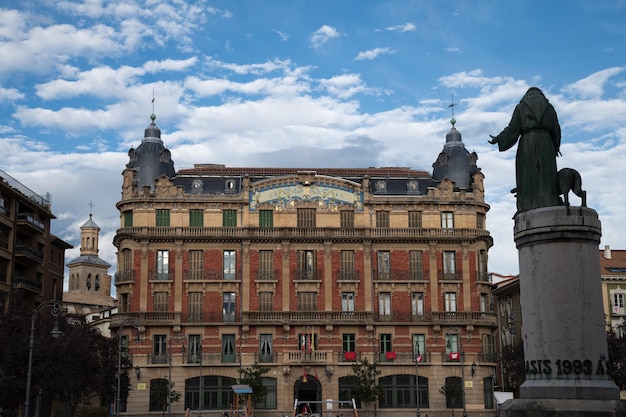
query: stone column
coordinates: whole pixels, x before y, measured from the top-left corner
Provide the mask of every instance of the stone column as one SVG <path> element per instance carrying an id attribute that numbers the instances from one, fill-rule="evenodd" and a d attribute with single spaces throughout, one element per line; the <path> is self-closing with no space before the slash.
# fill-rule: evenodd
<path id="1" fill-rule="evenodd" d="M 514 237 L 519 255 L 520 285 L 526 380 L 520 388 L 520 398 L 527 399 L 615 400 L 619 398 L 619 390 L 608 375 L 608 360 L 607 341 L 601 287 L 600 268 L 598 251 L 601 234 L 601 224 L 595 211 L 585 207 L 573 207 L 557 206 L 536 209 L 520 213 L 515 218 Z"/>
<path id="2" fill-rule="evenodd" d="M 520 285 L 526 380 L 520 388 L 520 398 L 507 401 L 498 409 L 498 417 L 616 417 L 626 415 L 626 401 L 619 400 L 619 390 L 607 374 L 608 354 L 601 288 L 599 249 L 601 226 L 596 212 L 590 208 L 557 206 L 534 209 L 515 216 L 514 238 L 518 249 L 520 270 Z"/>

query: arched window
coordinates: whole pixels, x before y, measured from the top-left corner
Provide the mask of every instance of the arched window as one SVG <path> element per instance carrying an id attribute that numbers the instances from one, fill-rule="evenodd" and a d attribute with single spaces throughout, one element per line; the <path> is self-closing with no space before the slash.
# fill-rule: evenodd
<path id="1" fill-rule="evenodd" d="M 419 387 L 419 394 L 420 408 L 429 408 L 428 384 L 429 384 L 428 378 L 419 376 L 419 386 L 416 386 L 416 376 L 409 374 L 399 374 L 380 378 L 379 383 L 383 393 L 379 400 L 379 404 L 380 408 L 416 408 L 416 394 Z"/>
<path id="2" fill-rule="evenodd" d="M 91 274 L 88 274 L 86 284 L 86 289 L 89 291 L 91 288 Z"/>
<path id="3" fill-rule="evenodd" d="M 255 409 L 277 409 L 277 382 L 276 378 L 266 377 L 262 377 L 261 381 L 263 385 L 267 390 L 265 398 L 262 402 L 257 403 L 253 404 Z"/>
<path id="4" fill-rule="evenodd" d="M 95 278 L 95 288 L 94 286 L 95 291 L 99 291 L 100 289 L 100 279 L 99 275 L 96 275 Z"/>
<path id="5" fill-rule="evenodd" d="M 185 409 L 196 410 L 200 409 L 205 410 L 220 410 L 229 409 L 233 401 L 233 391 L 231 386 L 237 382 L 234 378 L 219 376 L 202 376 L 202 395 L 200 395 L 200 377 L 190 378 L 185 381 Z"/>

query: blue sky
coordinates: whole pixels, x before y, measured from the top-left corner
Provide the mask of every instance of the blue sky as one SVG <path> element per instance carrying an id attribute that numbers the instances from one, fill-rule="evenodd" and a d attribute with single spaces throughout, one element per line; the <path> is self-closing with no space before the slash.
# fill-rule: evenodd
<path id="1" fill-rule="evenodd" d="M 457 126 L 468 150 L 478 152 L 478 164 L 485 176 L 486 200 L 491 206 L 486 223 L 494 238 L 488 269 L 501 274 L 518 273 L 517 256 L 512 235 L 515 201 L 509 190 L 514 187 L 514 150 L 502 153 L 487 143 L 488 134 L 497 134 L 508 124 L 513 108 L 530 86 L 539 86 L 557 110 L 563 133 L 559 167 L 573 167 L 581 172 L 590 207 L 598 211 L 603 225 L 602 245 L 625 249 L 626 197 L 624 182 L 626 151 L 626 1 L 405 1 L 327 0 L 306 1 L 60 0 L 9 1 L 0 6 L 0 168 L 41 195 L 50 192 L 54 214 L 53 233 L 77 247 L 67 252 L 69 261 L 78 255 L 79 226 L 87 220 L 92 201 L 94 220 L 101 227 L 100 256 L 115 266 L 115 249 L 111 243 L 120 220 L 115 205 L 120 196 L 122 175 L 130 146 L 138 147 L 154 107 L 156 122 L 179 170 L 200 163 L 219 163 L 234 166 L 346 167 L 407 166 L 432 172 L 432 165 L 442 148 L 450 125 L 452 99 Z"/>

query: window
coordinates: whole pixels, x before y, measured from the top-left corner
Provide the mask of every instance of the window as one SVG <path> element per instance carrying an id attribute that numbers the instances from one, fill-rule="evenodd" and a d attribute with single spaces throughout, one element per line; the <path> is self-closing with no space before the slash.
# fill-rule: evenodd
<path id="1" fill-rule="evenodd" d="M 298 311 L 317 311 L 317 292 L 301 292 L 297 294 L 297 307 Z"/>
<path id="2" fill-rule="evenodd" d="M 463 408 L 462 394 L 463 390 L 461 377 L 446 377 L 445 384 L 443 388 L 445 393 L 446 401 L 446 408 Z"/>
<path id="3" fill-rule="evenodd" d="M 224 292 L 223 295 L 223 322 L 235 322 L 235 292 Z"/>
<path id="4" fill-rule="evenodd" d="M 225 250 L 223 253 L 223 266 L 224 272 L 223 279 L 232 280 L 236 279 L 236 252 L 233 250 Z"/>
<path id="5" fill-rule="evenodd" d="M 412 409 L 416 408 L 416 394 L 419 387 L 419 402 L 420 408 L 429 408 L 428 385 L 428 379 L 419 375 L 419 383 L 416 387 L 416 375 L 408 374 L 399 374 L 379 378 L 379 382 L 382 393 L 379 399 L 380 408 L 399 408 Z"/>
<path id="6" fill-rule="evenodd" d="M 185 381 L 184 387 L 185 391 L 184 404 L 185 409 L 196 410 L 200 409 L 205 410 L 228 410 L 233 403 L 233 393 L 232 386 L 237 381 L 233 378 L 218 376 L 203 376 L 201 385 L 199 377 L 190 378 Z M 200 385 L 202 388 L 202 393 L 200 393 Z M 162 408 L 156 411 L 163 411 Z"/>
<path id="7" fill-rule="evenodd" d="M 300 333 L 298 336 L 298 347 L 301 351 L 305 352 L 305 351 L 310 353 L 317 349 L 317 343 L 318 341 L 317 334 L 313 333 L 312 327 L 307 333 Z"/>
<path id="8" fill-rule="evenodd" d="M 417 320 L 424 320 L 424 292 L 413 292 L 411 295 L 411 309 L 413 318 Z"/>
<path id="9" fill-rule="evenodd" d="M 88 274 L 86 280 L 86 289 L 87 291 L 91 290 L 91 274 Z"/>
<path id="10" fill-rule="evenodd" d="M 409 253 L 409 271 L 410 279 L 415 280 L 423 280 L 423 251 L 419 250 L 410 250 Z"/>
<path id="11" fill-rule="evenodd" d="M 487 312 L 487 311 L 489 304 L 488 298 L 488 294 L 484 293 L 481 293 L 479 298 L 480 304 L 479 309 L 480 307 L 480 312 Z"/>
<path id="12" fill-rule="evenodd" d="M 442 212 L 441 215 L 441 227 L 444 228 L 453 228 L 454 226 L 454 216 L 453 212 Z"/>
<path id="13" fill-rule="evenodd" d="M 379 228 L 386 228 L 390 227 L 390 224 L 389 211 L 376 211 L 376 227 Z"/>
<path id="14" fill-rule="evenodd" d="M 170 210 L 166 209 L 157 209 L 156 212 L 156 226 L 170 226 Z"/>
<path id="15" fill-rule="evenodd" d="M 275 361 L 273 361 L 273 336 L 270 334 L 260 334 L 259 358 L 259 362 L 271 363 Z"/>
<path id="16" fill-rule="evenodd" d="M 611 297 L 612 301 L 612 314 L 620 315 L 624 315 L 626 311 L 625 306 L 626 292 L 623 292 L 615 290 L 610 290 Z"/>
<path id="17" fill-rule="evenodd" d="M 192 227 L 202 227 L 204 226 L 203 217 L 204 213 L 203 210 L 199 209 L 193 209 L 189 210 L 189 226 Z"/>
<path id="18" fill-rule="evenodd" d="M 378 251 L 378 279 L 390 279 L 390 251 Z"/>
<path id="19" fill-rule="evenodd" d="M 391 294 L 388 292 L 382 292 L 378 294 L 379 308 L 379 320 L 391 320 Z"/>
<path id="20" fill-rule="evenodd" d="M 203 250 L 189 250 L 189 264 L 188 279 L 198 280 L 203 278 Z"/>
<path id="21" fill-rule="evenodd" d="M 454 353 L 460 353 L 459 346 L 459 335 L 457 334 L 446 334 L 446 352 L 447 354 Z M 453 360 L 460 360 L 460 355 L 458 358 Z M 449 356 L 449 360 L 453 358 Z"/>
<path id="22" fill-rule="evenodd" d="M 389 352 L 393 352 L 392 347 L 392 334 L 379 334 L 379 345 L 380 361 L 387 361 L 394 358 L 389 357 L 392 356 Z"/>
<path id="23" fill-rule="evenodd" d="M 316 228 L 316 209 L 303 208 L 301 209 L 297 209 L 297 228 Z"/>
<path id="24" fill-rule="evenodd" d="M 342 292 L 341 295 L 341 302 L 342 312 L 354 312 L 355 304 L 354 296 L 354 292 Z"/>
<path id="25" fill-rule="evenodd" d="M 133 225 L 133 212 L 131 211 L 126 211 L 124 212 L 123 213 L 123 227 L 132 227 Z"/>
<path id="26" fill-rule="evenodd" d="M 129 312 L 130 310 L 130 297 L 128 293 L 120 293 L 119 296 L 119 303 L 118 305 L 120 312 Z"/>
<path id="27" fill-rule="evenodd" d="M 273 298 L 274 294 L 271 292 L 259 292 L 259 310 L 262 311 L 273 311 Z"/>
<path id="28" fill-rule="evenodd" d="M 351 361 L 356 361 L 356 349 L 355 334 L 352 333 L 342 334 L 342 349 L 344 353 L 344 360 Z M 354 355 L 345 355 L 349 352 L 350 353 L 354 353 Z"/>
<path id="29" fill-rule="evenodd" d="M 457 304 L 456 293 L 454 292 L 447 292 L 444 295 L 445 312 L 456 312 L 457 310 Z"/>
<path id="30" fill-rule="evenodd" d="M 443 251 L 443 279 L 457 280 L 456 270 L 456 266 L 455 251 Z"/>
<path id="31" fill-rule="evenodd" d="M 317 279 L 316 273 L 315 262 L 315 251 L 310 250 L 297 251 L 297 274 L 296 279 Z"/>
<path id="32" fill-rule="evenodd" d="M 167 363 L 167 342 L 166 335 L 154 335 L 153 342 L 153 363 Z"/>
<path id="33" fill-rule="evenodd" d="M 497 357 L 495 349 L 495 336 L 490 334 L 485 334 L 487 335 L 483 335 L 482 344 L 483 353 L 483 357 L 481 361 L 490 362 L 497 362 Z"/>
<path id="34" fill-rule="evenodd" d="M 202 298 L 203 292 L 189 292 L 188 297 L 188 306 L 189 322 L 202 322 Z"/>
<path id="35" fill-rule="evenodd" d="M 426 353 L 425 334 L 413 334 L 413 352 L 414 360 L 417 360 L 419 362 L 426 362 Z"/>
<path id="36" fill-rule="evenodd" d="M 157 265 L 156 266 L 157 271 L 156 272 L 156 279 L 161 280 L 169 280 L 169 251 L 165 250 L 158 250 L 156 254 L 157 259 L 156 260 Z"/>
<path id="37" fill-rule="evenodd" d="M 188 363 L 201 363 L 202 359 L 201 357 L 202 353 L 201 340 L 201 335 L 189 335 L 189 344 L 188 359 Z"/>
<path id="38" fill-rule="evenodd" d="M 493 382 L 494 382 L 492 377 L 484 377 L 483 380 L 483 389 L 484 403 L 485 409 L 493 409 L 494 405 Z"/>
<path id="39" fill-rule="evenodd" d="M 237 225 L 237 211 L 232 209 L 228 209 L 230 210 L 223 210 L 223 227 L 236 227 Z"/>
<path id="40" fill-rule="evenodd" d="M 478 281 L 489 281 L 489 277 L 487 265 L 487 252 L 484 250 L 479 250 L 477 254 L 477 261 L 478 265 L 477 278 Z"/>
<path id="41" fill-rule="evenodd" d="M 422 228 L 422 212 L 420 211 L 409 211 L 408 214 L 408 227 L 411 228 Z"/>
<path id="42" fill-rule="evenodd" d="M 476 216 L 476 227 L 479 229 L 484 229 L 485 227 L 485 214 L 481 213 L 477 213 Z"/>
<path id="43" fill-rule="evenodd" d="M 340 253 L 340 275 L 339 279 L 346 280 L 353 280 L 357 279 L 355 272 L 354 265 L 354 251 L 348 250 L 342 250 Z"/>
<path id="44" fill-rule="evenodd" d="M 259 213 L 259 227 L 266 228 L 274 227 L 273 226 L 273 211 L 271 210 L 260 210 Z"/>
<path id="45" fill-rule="evenodd" d="M 343 228 L 354 228 L 354 211 L 352 210 L 344 210 L 340 212 L 340 227 Z"/>
<path id="46" fill-rule="evenodd" d="M 353 398 L 353 391 L 357 384 L 357 379 L 352 375 L 347 376 L 338 378 L 339 394 L 338 396 L 340 401 L 351 402 Z M 357 408 L 361 408 L 361 403 L 359 399 L 355 399 Z"/>
<path id="47" fill-rule="evenodd" d="M 169 390 L 169 384 L 167 379 L 160 378 L 158 379 L 152 379 L 150 382 L 150 394 L 149 411 L 163 411 L 167 405 L 167 394 Z"/>
<path id="48" fill-rule="evenodd" d="M 255 409 L 277 409 L 277 382 L 276 378 L 266 377 L 261 377 L 261 381 L 262 385 L 266 388 L 266 395 L 263 402 L 253 404 Z"/>
<path id="49" fill-rule="evenodd" d="M 164 312 L 169 311 L 168 306 L 168 295 L 170 295 L 166 292 L 155 292 L 153 296 L 154 300 L 154 311 L 157 312 Z"/>
<path id="50" fill-rule="evenodd" d="M 273 259 L 274 253 L 270 250 L 260 250 L 259 253 L 259 264 L 258 279 L 275 279 L 273 271 Z"/>
<path id="51" fill-rule="evenodd" d="M 222 363 L 235 363 L 235 334 L 224 334 L 222 337 Z"/>
<path id="52" fill-rule="evenodd" d="M 98 274 L 95 277 L 94 285 L 94 289 L 96 292 L 100 290 L 100 278 Z"/>

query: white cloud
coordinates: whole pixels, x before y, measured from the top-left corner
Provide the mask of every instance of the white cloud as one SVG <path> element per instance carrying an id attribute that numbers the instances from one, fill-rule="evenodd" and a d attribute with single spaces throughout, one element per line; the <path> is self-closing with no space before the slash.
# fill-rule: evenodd
<path id="1" fill-rule="evenodd" d="M 613 68 L 609 68 L 594 73 L 563 88 L 563 91 L 571 95 L 584 99 L 599 99 L 602 97 L 606 85 L 609 80 L 616 75 L 622 73 L 625 69 L 622 67 L 615 67 Z"/>
<path id="2" fill-rule="evenodd" d="M 383 54 L 393 54 L 396 52 L 390 48 L 386 47 L 384 48 L 375 48 L 370 50 L 359 52 L 357 56 L 353 59 L 356 61 L 367 60 L 372 60 Z"/>
<path id="3" fill-rule="evenodd" d="M 315 49 L 319 49 L 331 39 L 340 37 L 341 35 L 336 29 L 328 25 L 324 25 L 321 27 L 311 35 L 309 39 L 311 46 Z"/>
<path id="4" fill-rule="evenodd" d="M 406 32 L 415 31 L 416 29 L 416 25 L 410 22 L 408 22 L 404 24 L 387 27 L 386 30 L 391 31 Z"/>

